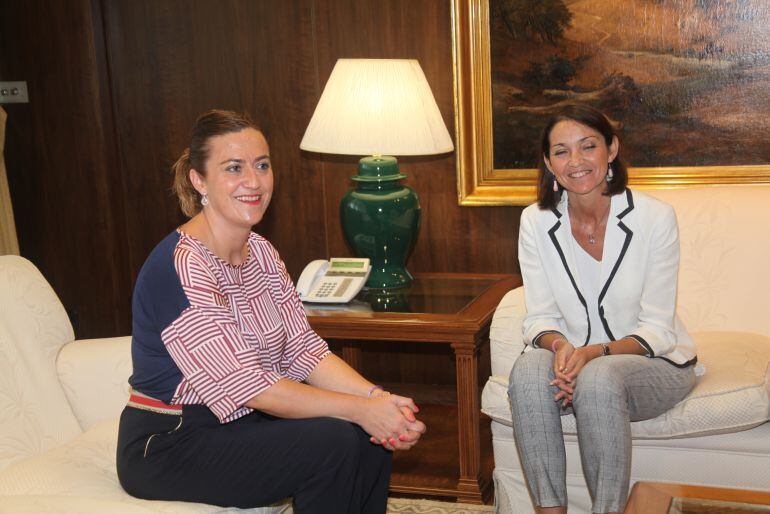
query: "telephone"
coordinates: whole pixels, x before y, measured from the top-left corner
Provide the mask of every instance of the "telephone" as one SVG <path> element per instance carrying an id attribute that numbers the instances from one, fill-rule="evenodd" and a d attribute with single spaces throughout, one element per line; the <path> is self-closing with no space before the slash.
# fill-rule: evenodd
<path id="1" fill-rule="evenodd" d="M 296 288 L 302 301 L 320 303 L 346 303 L 353 299 L 363 287 L 371 271 L 371 266 L 368 258 L 331 258 L 331 260 L 314 260 L 306 266 L 299 278 Z"/>

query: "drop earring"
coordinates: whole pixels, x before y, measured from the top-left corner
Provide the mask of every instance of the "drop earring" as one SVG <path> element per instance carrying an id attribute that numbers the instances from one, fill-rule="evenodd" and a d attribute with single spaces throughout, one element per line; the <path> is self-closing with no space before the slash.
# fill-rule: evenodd
<path id="1" fill-rule="evenodd" d="M 559 190 L 558 182 L 557 182 L 555 174 L 552 174 L 553 182 L 553 192 L 558 192 Z"/>
<path id="2" fill-rule="evenodd" d="M 606 180 L 607 182 L 611 182 L 613 180 L 614 176 L 614 173 L 610 163 L 609 165 L 608 163 L 608 170 L 606 176 Z"/>
<path id="3" fill-rule="evenodd" d="M 207 195 L 206 194 L 202 194 L 201 201 L 200 201 L 202 206 L 205 206 L 209 204 L 209 200 Z"/>

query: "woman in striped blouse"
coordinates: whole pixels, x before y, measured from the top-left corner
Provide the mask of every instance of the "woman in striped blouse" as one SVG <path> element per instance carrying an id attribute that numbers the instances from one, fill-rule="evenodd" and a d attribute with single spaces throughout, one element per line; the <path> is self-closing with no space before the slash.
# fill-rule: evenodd
<path id="1" fill-rule="evenodd" d="M 132 396 L 121 417 L 117 459 L 118 475 L 126 492 L 145 499 L 190 501 L 245 508 L 263 506 L 291 496 L 297 513 L 385 512 L 392 449 L 410 449 L 426 428 L 414 415 L 418 410 L 411 399 L 390 394 L 371 383 L 330 352 L 326 343 L 311 329 L 285 267 L 273 246 L 250 229 L 264 217 L 274 185 L 268 145 L 262 133 L 246 118 L 227 111 L 209 111 L 196 120 L 189 147 L 174 166 L 174 187 L 184 213 L 192 218 L 160 242 L 143 265 L 133 293 Z"/>

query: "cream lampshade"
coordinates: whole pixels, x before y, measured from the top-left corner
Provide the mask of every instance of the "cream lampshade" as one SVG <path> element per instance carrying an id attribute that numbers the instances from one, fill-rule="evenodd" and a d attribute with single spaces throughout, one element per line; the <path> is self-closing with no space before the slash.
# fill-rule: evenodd
<path id="1" fill-rule="evenodd" d="M 373 268 L 366 286 L 380 288 L 402 287 L 411 283 L 412 278 L 404 264 L 416 237 L 420 221 L 419 201 L 414 190 L 399 183 L 407 175 L 400 173 L 395 156 L 444 154 L 455 149 L 419 63 L 415 60 L 375 59 L 340 59 L 336 63 L 299 147 L 310 152 L 366 156 L 359 161 L 358 174 L 350 178 L 357 182 L 357 187 L 346 194 L 341 203 L 340 214 L 345 237 L 358 255 L 370 258 Z"/>

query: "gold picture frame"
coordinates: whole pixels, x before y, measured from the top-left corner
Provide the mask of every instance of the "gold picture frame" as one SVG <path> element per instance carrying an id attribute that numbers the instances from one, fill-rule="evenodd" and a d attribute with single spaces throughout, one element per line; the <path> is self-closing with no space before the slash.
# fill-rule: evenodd
<path id="1" fill-rule="evenodd" d="M 490 0 L 452 0 L 453 60 L 457 175 L 459 204 L 464 206 L 527 205 L 535 201 L 537 169 L 495 169 L 493 162 L 493 135 L 490 45 Z M 650 167 L 630 168 L 630 185 L 639 189 L 657 189 L 722 184 L 770 184 L 770 164 L 764 165 Z"/>

